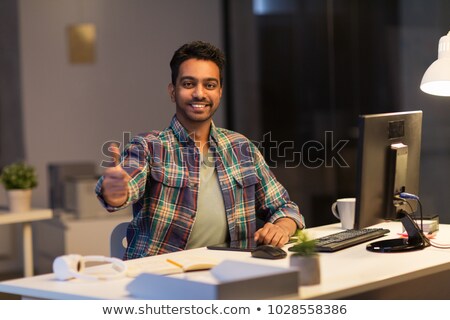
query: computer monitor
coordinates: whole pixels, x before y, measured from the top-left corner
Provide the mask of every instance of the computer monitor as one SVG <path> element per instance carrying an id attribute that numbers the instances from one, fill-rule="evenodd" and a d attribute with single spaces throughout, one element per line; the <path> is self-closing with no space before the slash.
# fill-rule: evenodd
<path id="1" fill-rule="evenodd" d="M 419 191 L 419 180 L 422 125 L 422 111 L 408 111 L 402 112 L 361 115 L 359 119 L 359 134 L 357 158 L 355 220 L 354 229 L 361 229 L 372 226 L 385 220 L 399 219 L 410 228 L 412 221 L 408 214 L 418 205 L 413 201 L 408 202 L 395 200 L 395 196 L 403 192 L 418 195 Z M 411 232 L 416 233 L 416 229 Z M 408 218 L 408 221 L 402 220 Z"/>

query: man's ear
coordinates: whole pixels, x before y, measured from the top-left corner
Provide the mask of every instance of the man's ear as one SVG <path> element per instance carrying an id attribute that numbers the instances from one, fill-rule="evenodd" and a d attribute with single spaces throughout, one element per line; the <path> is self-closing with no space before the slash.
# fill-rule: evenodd
<path id="1" fill-rule="evenodd" d="M 175 102 L 175 88 L 173 84 L 171 83 L 169 83 L 168 88 L 168 92 L 172 102 Z"/>

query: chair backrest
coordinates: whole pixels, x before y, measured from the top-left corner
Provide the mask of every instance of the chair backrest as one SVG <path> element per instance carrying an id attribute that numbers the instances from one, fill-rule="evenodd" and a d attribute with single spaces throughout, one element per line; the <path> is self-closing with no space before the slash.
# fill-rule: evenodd
<path id="1" fill-rule="evenodd" d="M 127 245 L 126 233 L 129 222 L 122 222 L 114 228 L 111 234 L 110 241 L 110 256 L 122 259 L 124 255 Z"/>

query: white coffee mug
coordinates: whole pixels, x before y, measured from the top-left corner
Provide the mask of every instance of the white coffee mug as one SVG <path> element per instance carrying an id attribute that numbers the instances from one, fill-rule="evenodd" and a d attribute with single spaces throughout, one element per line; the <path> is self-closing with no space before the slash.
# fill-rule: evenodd
<path id="1" fill-rule="evenodd" d="M 342 229 L 354 229 L 355 211 L 355 206 L 356 198 L 342 198 L 337 200 L 331 205 L 331 210 L 334 216 L 340 220 L 342 225 Z"/>

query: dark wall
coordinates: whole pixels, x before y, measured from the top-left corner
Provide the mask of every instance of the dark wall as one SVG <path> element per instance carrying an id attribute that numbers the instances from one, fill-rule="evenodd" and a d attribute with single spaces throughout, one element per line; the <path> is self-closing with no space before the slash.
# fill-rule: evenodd
<path id="1" fill-rule="evenodd" d="M 241 72 L 234 66 L 235 74 L 231 82 L 234 95 L 229 104 L 237 124 L 233 129 L 248 134 L 259 143 L 266 159 L 279 179 L 287 188 L 292 199 L 299 204 L 309 226 L 337 222 L 330 212 L 331 203 L 338 197 L 350 197 L 355 195 L 357 125 L 358 115 L 421 109 L 421 105 L 410 103 L 406 105 L 405 100 L 417 102 L 410 98 L 417 95 L 418 84 L 405 80 L 405 74 L 423 74 L 422 58 L 405 50 L 405 39 L 410 39 L 416 30 L 435 30 L 442 35 L 448 32 L 448 19 L 432 18 L 447 7 L 446 1 L 436 0 L 431 1 L 378 0 L 330 0 L 267 0 L 269 10 L 263 12 L 249 11 L 248 7 L 240 11 L 240 17 L 253 32 L 255 39 L 237 29 L 231 30 L 230 41 L 235 46 L 232 53 L 234 63 L 242 58 L 249 62 L 249 55 L 256 66 L 253 75 Z M 340 154 L 345 163 L 334 161 L 322 146 L 333 146 L 342 141 L 346 143 Z M 412 14 L 422 15 L 421 24 L 412 28 L 404 19 Z M 240 92 L 251 92 L 258 98 L 251 101 L 239 98 Z M 229 5 L 237 12 L 241 2 L 237 0 L 228 0 Z M 255 117 L 254 123 L 239 121 L 240 116 L 249 120 L 250 108 Z M 436 47 L 423 49 L 436 55 Z M 242 78 L 249 80 L 242 87 Z M 425 133 L 436 128 L 424 128 Z M 408 63 L 415 59 L 413 68 Z"/>
<path id="2" fill-rule="evenodd" d="M 0 169 L 5 165 L 14 161 L 23 160 L 24 156 L 21 107 L 20 76 L 18 14 L 18 2 L 14 0 L 2 0 L 0 3 Z"/>

